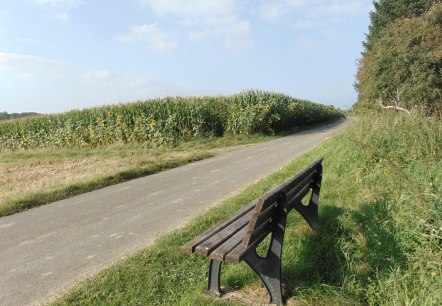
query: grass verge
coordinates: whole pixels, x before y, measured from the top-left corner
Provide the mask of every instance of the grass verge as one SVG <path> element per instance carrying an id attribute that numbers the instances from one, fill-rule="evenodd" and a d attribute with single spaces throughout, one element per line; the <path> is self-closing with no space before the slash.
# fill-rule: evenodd
<path id="1" fill-rule="evenodd" d="M 324 174 L 320 210 L 320 230 L 314 234 L 295 212 L 289 216 L 283 252 L 283 277 L 285 284 L 284 293 L 291 305 L 440 305 L 442 284 L 442 192 L 440 183 L 442 179 L 442 127 L 436 118 L 384 116 L 377 118 L 364 118 L 345 132 L 325 142 L 318 148 L 304 155 L 281 170 L 264 179 L 178 230 L 158 240 L 154 245 L 103 271 L 96 276 L 82 283 L 52 304 L 55 305 L 107 305 L 111 304 L 132 305 L 218 305 L 242 303 L 203 298 L 202 294 L 205 288 L 208 260 L 204 257 L 183 255 L 179 251 L 179 246 L 226 217 L 273 186 L 285 180 L 320 155 L 324 156 Z M 259 280 L 245 264 L 223 266 L 222 284 L 239 291 L 258 292 Z"/>

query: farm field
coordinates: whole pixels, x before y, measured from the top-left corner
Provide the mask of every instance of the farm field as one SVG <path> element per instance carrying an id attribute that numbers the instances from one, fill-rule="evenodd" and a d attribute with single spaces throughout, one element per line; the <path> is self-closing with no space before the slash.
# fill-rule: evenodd
<path id="1" fill-rule="evenodd" d="M 441 126 L 437 118 L 425 118 L 418 115 L 400 116 L 387 114 L 374 117 L 361 118 L 355 125 L 293 162 L 289 165 L 193 221 L 185 227 L 158 240 L 155 245 L 121 262 L 78 286 L 53 303 L 53 305 L 91 304 L 98 305 L 114 304 L 215 305 L 265 303 L 267 296 L 256 276 L 245 264 L 224 266 L 221 283 L 236 291 L 228 295 L 232 300 L 208 299 L 204 296 L 208 260 L 200 256 L 189 256 L 180 253 L 179 247 L 277 184 L 285 180 L 320 155 L 324 156 L 324 173 L 320 204 L 320 230 L 316 233 L 312 232 L 300 216 L 293 214 L 289 217 L 283 252 L 283 279 L 286 284 L 284 291 L 288 305 L 441 305 L 442 271 L 442 177 Z"/>
<path id="2" fill-rule="evenodd" d="M 160 171 L 212 156 L 218 149 L 267 140 L 300 127 L 321 123 L 343 117 L 342 112 L 331 107 L 320 105 L 278 94 L 251 91 L 229 97 L 171 98 L 117 105 L 53 115 L 39 116 L 0 123 L 0 216 L 6 215 L 89 191 Z"/>

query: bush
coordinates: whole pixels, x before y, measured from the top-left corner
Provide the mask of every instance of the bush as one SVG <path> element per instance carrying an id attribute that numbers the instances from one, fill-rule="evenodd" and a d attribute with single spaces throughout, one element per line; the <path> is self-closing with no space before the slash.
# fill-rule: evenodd
<path id="1" fill-rule="evenodd" d="M 428 114 L 441 112 L 442 98 L 442 3 L 434 3 L 429 11 L 418 17 L 404 18 L 399 18 L 382 28 L 376 39 L 371 39 L 369 48 L 360 61 L 357 76 L 357 87 L 359 94 L 358 102 L 355 107 L 361 111 L 379 108 L 378 104 L 379 100 L 388 105 L 398 92 L 402 106 L 409 109 L 422 108 Z"/>

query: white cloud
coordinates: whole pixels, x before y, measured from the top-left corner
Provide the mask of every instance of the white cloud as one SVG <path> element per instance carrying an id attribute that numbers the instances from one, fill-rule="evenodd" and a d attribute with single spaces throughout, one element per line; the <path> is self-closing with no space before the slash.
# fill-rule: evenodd
<path id="1" fill-rule="evenodd" d="M 293 26 L 295 29 L 299 29 L 303 30 L 319 28 L 324 27 L 325 25 L 324 21 L 317 20 L 311 19 L 306 19 L 302 20 L 298 20 L 295 22 L 294 22 Z"/>
<path id="2" fill-rule="evenodd" d="M 24 44 L 31 45 L 35 44 L 39 42 L 37 39 L 33 38 L 25 37 L 21 37 L 23 38 L 16 38 L 15 41 L 16 42 L 20 44 Z"/>
<path id="3" fill-rule="evenodd" d="M 83 1 L 79 0 L 32 0 L 32 2 L 38 5 L 43 5 L 58 6 L 62 5 L 63 6 L 73 7 L 83 3 Z"/>
<path id="4" fill-rule="evenodd" d="M 83 0 L 32 0 L 33 3 L 40 6 L 47 6 L 51 7 L 54 14 L 51 16 L 57 20 L 61 21 L 65 21 L 69 19 L 69 11 L 77 7 L 78 5 L 83 4 Z"/>
<path id="5" fill-rule="evenodd" d="M 112 79 L 113 75 L 113 73 L 109 70 L 104 69 L 102 70 L 94 70 L 86 72 L 83 76 L 83 80 L 84 80 L 89 83 L 102 83 Z"/>
<path id="6" fill-rule="evenodd" d="M 313 0 L 309 1 L 303 0 L 263 0 L 259 6 L 259 14 L 262 19 L 275 21 L 281 19 L 281 17 L 291 15 L 307 15 L 309 19 L 301 21 L 305 25 L 299 25 L 300 28 L 309 23 L 308 27 L 312 26 L 313 21 L 317 24 L 317 20 L 312 19 L 325 19 L 339 21 L 349 17 L 359 16 L 368 13 L 371 7 L 371 1 L 367 0 Z M 325 25 L 327 23 L 320 22 Z"/>
<path id="7" fill-rule="evenodd" d="M 123 35 L 118 36 L 114 39 L 119 42 L 134 43 L 140 42 L 147 43 L 149 47 L 157 51 L 162 52 L 175 49 L 178 43 L 169 39 L 167 34 L 159 28 L 157 24 L 148 25 L 144 24 L 145 25 L 136 26 L 132 27 L 130 33 Z"/>
<path id="8" fill-rule="evenodd" d="M 309 13 L 309 15 L 316 17 L 328 16 L 331 17 L 343 18 L 349 16 L 359 16 L 368 13 L 370 6 L 366 3 L 365 5 L 363 2 L 354 0 L 336 0 L 332 1 L 312 7 Z"/>
<path id="9" fill-rule="evenodd" d="M 68 20 L 69 18 L 68 12 L 62 12 L 55 14 L 55 19 L 59 20 L 64 21 Z"/>
<path id="10" fill-rule="evenodd" d="M 65 62 L 59 61 L 36 56 L 14 53 L 10 53 L 0 52 L 0 70 L 11 70 L 20 71 L 26 73 L 42 72 L 58 70 L 66 68 L 69 65 Z"/>
<path id="11" fill-rule="evenodd" d="M 206 27 L 201 30 L 190 31 L 188 34 L 191 39 L 196 40 L 208 40 L 206 39 L 221 37 L 226 47 L 230 49 L 241 50 L 245 50 L 249 49 L 253 47 L 253 43 L 249 36 L 250 36 L 251 32 L 251 26 L 249 22 L 245 21 L 236 21 L 228 24 L 220 25 L 214 27 Z"/>
<path id="12" fill-rule="evenodd" d="M 277 1 L 273 0 L 264 0 L 260 5 L 258 10 L 261 17 L 266 20 L 276 20 L 287 14 L 291 13 L 294 9 L 301 6 L 305 4 L 305 0 L 281 0 Z"/>
<path id="13" fill-rule="evenodd" d="M 151 7 L 154 12 L 162 16 L 169 15 L 173 15 L 179 24 L 188 29 L 187 32 L 189 38 L 195 41 L 211 40 L 215 39 L 222 42 L 229 49 L 243 50 L 251 48 L 253 44 L 251 36 L 252 30 L 251 23 L 240 18 L 240 14 L 245 4 L 245 0 L 189 0 L 185 1 L 179 0 L 140 0 L 141 4 Z"/>
<path id="14" fill-rule="evenodd" d="M 152 7 L 155 12 L 162 15 L 171 14 L 188 17 L 196 17 L 209 18 L 216 16 L 230 15 L 235 11 L 238 1 L 232 0 L 190 0 L 186 1 L 178 0 L 141 0 L 141 3 Z"/>

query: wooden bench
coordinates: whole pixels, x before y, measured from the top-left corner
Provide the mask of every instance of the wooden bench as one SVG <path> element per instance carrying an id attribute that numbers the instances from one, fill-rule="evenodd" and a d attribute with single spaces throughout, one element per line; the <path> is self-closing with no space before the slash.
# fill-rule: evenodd
<path id="1" fill-rule="evenodd" d="M 276 187 L 243 208 L 226 220 L 220 223 L 181 247 L 182 252 L 190 254 L 195 253 L 210 257 L 208 284 L 208 292 L 221 295 L 220 283 L 221 265 L 223 261 L 235 264 L 243 260 L 259 275 L 270 295 L 270 303 L 283 304 L 281 285 L 281 259 L 283 242 L 286 223 L 288 213 L 294 209 L 298 211 L 313 229 L 317 229 L 318 223 L 318 209 L 320 189 L 322 177 L 322 158 L 319 159 L 290 179 Z M 266 257 L 261 257 L 256 253 L 257 246 L 271 233 L 271 240 Z M 308 206 L 301 202 L 312 190 Z"/>

